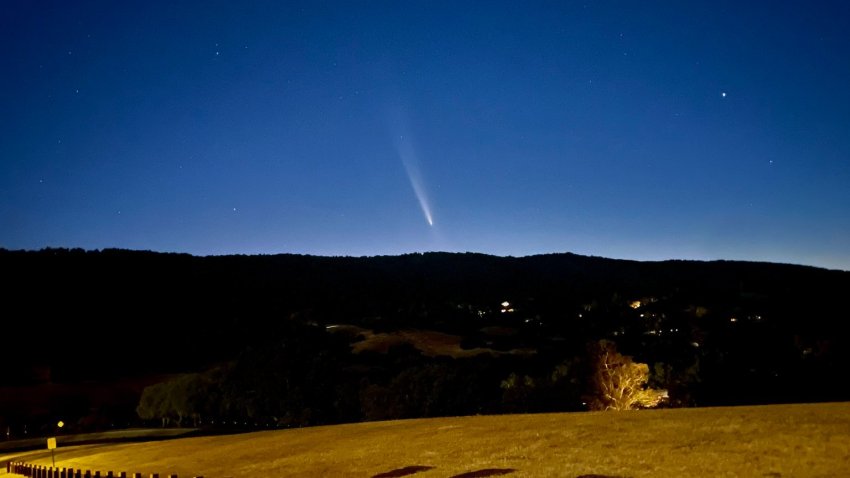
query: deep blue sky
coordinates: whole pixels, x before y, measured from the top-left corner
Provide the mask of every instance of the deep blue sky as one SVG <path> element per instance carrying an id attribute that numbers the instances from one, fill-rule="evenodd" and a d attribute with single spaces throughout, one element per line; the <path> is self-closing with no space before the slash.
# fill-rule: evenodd
<path id="1" fill-rule="evenodd" d="M 33 249 L 48 246 L 96 248 L 115 247 L 210 254 L 291 252 L 330 255 L 369 255 L 441 250 L 517 255 L 564 251 L 639 260 L 672 258 L 765 260 L 850 269 L 850 2 L 457 2 L 153 2 L 5 0 L 0 7 L 0 247 Z"/>

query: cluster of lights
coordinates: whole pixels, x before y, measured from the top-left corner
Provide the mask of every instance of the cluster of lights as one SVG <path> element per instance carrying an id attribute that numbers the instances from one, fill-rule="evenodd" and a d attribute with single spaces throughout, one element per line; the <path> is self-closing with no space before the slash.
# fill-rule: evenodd
<path id="1" fill-rule="evenodd" d="M 510 303 L 507 301 L 503 301 L 501 304 L 502 308 L 500 313 L 512 313 L 516 310 L 510 307 Z"/>
<path id="2" fill-rule="evenodd" d="M 645 334 L 656 335 L 661 335 L 666 331 L 662 329 L 656 329 L 645 332 Z M 679 332 L 679 328 L 670 328 L 667 332 L 672 333 Z"/>

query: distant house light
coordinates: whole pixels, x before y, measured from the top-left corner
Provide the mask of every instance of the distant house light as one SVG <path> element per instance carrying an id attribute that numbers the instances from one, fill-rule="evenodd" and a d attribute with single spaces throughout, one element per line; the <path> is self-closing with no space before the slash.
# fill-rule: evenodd
<path id="1" fill-rule="evenodd" d="M 732 317 L 731 319 L 730 317 L 730 322 L 735 323 L 733 322 L 737 322 L 737 318 L 736 317 Z"/>
<path id="2" fill-rule="evenodd" d="M 641 301 L 637 300 L 630 302 L 629 305 L 632 309 L 636 309 L 640 308 L 642 304 Z"/>
<path id="3" fill-rule="evenodd" d="M 501 304 L 502 307 L 504 308 L 508 308 L 510 305 L 511 304 L 507 301 L 503 301 Z"/>

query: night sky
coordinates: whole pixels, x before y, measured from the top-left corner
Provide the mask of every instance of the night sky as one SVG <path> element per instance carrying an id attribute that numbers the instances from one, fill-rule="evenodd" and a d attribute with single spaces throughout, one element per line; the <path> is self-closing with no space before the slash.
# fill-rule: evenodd
<path id="1" fill-rule="evenodd" d="M 0 13 L 0 248 L 37 249 L 44 247 L 125 248 L 209 254 L 298 253 L 359 256 L 442 250 L 518 256 L 563 251 L 625 259 L 742 259 L 805 264 L 850 270 L 850 3 L 844 1 L 684 2 L 381 2 L 2 1 Z"/>

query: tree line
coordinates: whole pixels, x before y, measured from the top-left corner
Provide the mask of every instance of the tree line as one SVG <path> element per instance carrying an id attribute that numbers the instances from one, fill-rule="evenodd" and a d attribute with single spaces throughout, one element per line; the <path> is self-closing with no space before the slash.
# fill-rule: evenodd
<path id="1" fill-rule="evenodd" d="M 662 406 L 718 405 L 850 399 L 834 372 L 850 366 L 846 296 L 850 296 L 850 273 L 791 265 L 720 261 L 635 262 L 562 254 L 517 258 L 467 254 L 429 253 L 389 257 L 339 258 L 290 255 L 200 257 L 139 251 L 50 249 L 39 251 L 0 251 L 0 265 L 8 279 L 3 286 L 4 348 L 17 360 L 0 362 L 0 387 L 56 386 L 130 379 L 146 384 L 160 376 L 181 377 L 149 393 L 141 410 L 144 416 L 181 424 L 209 421 L 294 425 L 398 417 L 586 409 L 594 402 L 588 390 L 595 372 L 592 350 L 602 339 L 616 344 L 617 352 L 645 365 L 650 388 L 669 392 Z M 357 338 L 326 332 L 327 325 L 348 324 L 380 334 L 401 330 L 430 330 L 460 337 L 463 349 L 486 348 L 494 352 L 466 358 L 429 357 L 408 343 L 385 352 L 351 352 Z M 137 391 L 133 403 L 104 404 L 93 399 L 51 400 L 27 409 L 0 396 L 0 424 L 50 423 L 58 413 L 65 418 L 90 416 L 94 428 L 136 420 Z M 147 414 L 159 407 L 169 412 Z"/>

